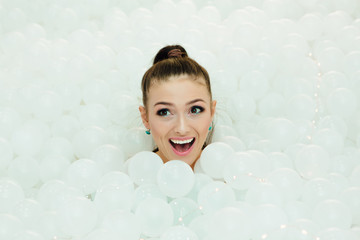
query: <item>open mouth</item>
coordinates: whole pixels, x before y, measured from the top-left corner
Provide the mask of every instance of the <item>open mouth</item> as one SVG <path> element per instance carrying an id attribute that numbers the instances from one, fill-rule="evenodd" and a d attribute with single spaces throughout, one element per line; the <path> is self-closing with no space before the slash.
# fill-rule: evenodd
<path id="1" fill-rule="evenodd" d="M 174 139 L 170 139 L 169 141 L 173 148 L 174 152 L 178 154 L 178 155 L 182 155 L 186 154 L 190 151 L 192 147 L 194 142 L 195 142 L 195 138 L 191 138 L 184 140 Z"/>

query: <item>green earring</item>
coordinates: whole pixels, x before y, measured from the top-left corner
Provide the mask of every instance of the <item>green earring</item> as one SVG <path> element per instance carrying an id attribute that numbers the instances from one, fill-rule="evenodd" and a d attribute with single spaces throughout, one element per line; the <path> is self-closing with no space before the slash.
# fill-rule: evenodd
<path id="1" fill-rule="evenodd" d="M 151 129 L 147 130 L 144 132 L 148 135 L 152 134 L 150 132 L 150 130 Z"/>
<path id="2" fill-rule="evenodd" d="M 211 131 L 212 127 L 211 125 L 209 128 L 209 131 Z"/>

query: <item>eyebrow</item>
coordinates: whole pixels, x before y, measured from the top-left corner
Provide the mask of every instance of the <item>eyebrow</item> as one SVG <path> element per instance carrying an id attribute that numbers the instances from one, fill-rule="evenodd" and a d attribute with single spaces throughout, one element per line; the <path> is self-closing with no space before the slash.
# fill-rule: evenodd
<path id="1" fill-rule="evenodd" d="M 195 99 L 190 101 L 186 103 L 186 105 L 190 105 L 196 102 L 202 102 L 206 103 L 205 102 L 203 99 L 197 98 L 199 99 Z M 173 106 L 173 104 L 168 102 L 166 102 L 160 101 L 162 102 L 158 102 L 154 104 L 154 106 L 159 105 L 164 105 Z"/>

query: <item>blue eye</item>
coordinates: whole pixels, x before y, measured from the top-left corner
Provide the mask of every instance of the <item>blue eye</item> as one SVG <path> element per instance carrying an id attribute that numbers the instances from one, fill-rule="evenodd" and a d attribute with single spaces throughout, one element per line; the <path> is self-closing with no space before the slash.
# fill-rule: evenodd
<path id="1" fill-rule="evenodd" d="M 204 111 L 204 108 L 199 106 L 193 106 L 191 109 L 191 113 L 194 114 L 198 114 Z"/>
<path id="2" fill-rule="evenodd" d="M 157 111 L 157 115 L 162 116 L 166 116 L 170 115 L 170 111 L 167 109 L 161 109 Z"/>

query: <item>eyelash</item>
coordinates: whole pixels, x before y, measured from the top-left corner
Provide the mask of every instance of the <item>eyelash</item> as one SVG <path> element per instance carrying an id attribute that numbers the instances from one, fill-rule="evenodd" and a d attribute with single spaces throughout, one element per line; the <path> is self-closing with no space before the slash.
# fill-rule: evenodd
<path id="1" fill-rule="evenodd" d="M 200 106 L 194 106 L 190 108 L 190 114 L 197 115 L 203 112 L 204 110 L 204 108 Z M 171 114 L 169 109 L 165 108 L 158 110 L 156 113 L 158 116 L 165 117 L 170 115 Z M 195 113 L 194 111 L 195 109 Z"/>

